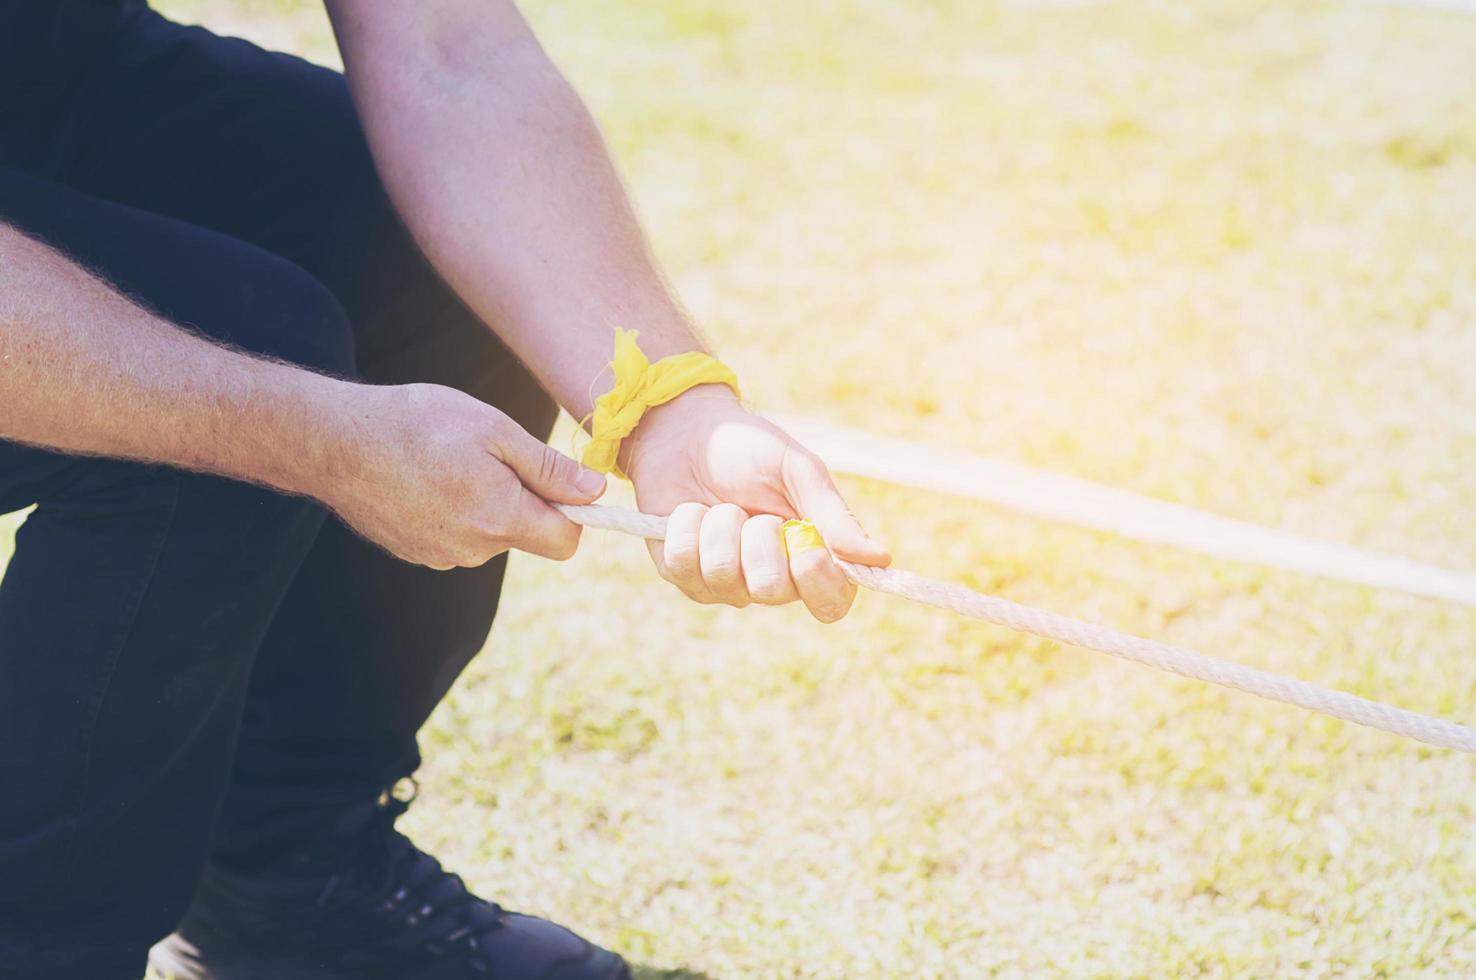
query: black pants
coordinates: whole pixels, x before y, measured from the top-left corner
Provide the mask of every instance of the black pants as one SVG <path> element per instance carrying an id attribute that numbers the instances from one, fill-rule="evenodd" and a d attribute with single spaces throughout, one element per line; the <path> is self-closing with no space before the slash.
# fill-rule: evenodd
<path id="1" fill-rule="evenodd" d="M 0 588 L 0 977 L 137 978 L 148 946 L 175 926 L 207 856 L 257 860 L 300 841 L 419 765 L 415 733 L 488 634 L 504 570 L 502 559 L 476 569 L 435 572 L 399 562 L 354 535 L 312 503 L 232 481 L 135 463 L 69 457 L 0 441 L 0 511 L 35 504 Z M 49 242 L 172 319 L 248 350 L 381 384 L 427 381 L 454 386 L 494 404 L 542 437 L 555 409 L 527 373 L 430 270 L 384 200 L 341 76 L 299 60 L 167 22 L 139 4 L 124 4 L 115 15 L 77 19 L 65 74 L 44 80 L 55 111 L 22 125 L 3 103 L 36 79 L 0 78 L 0 160 L 0 218 Z"/>

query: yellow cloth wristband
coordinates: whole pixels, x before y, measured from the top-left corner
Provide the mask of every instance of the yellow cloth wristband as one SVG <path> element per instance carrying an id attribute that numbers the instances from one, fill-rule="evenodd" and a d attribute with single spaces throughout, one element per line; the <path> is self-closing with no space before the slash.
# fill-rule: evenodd
<path id="1" fill-rule="evenodd" d="M 620 444 L 635 428 L 648 409 L 671 400 L 695 386 L 711 383 L 727 384 L 737 395 L 739 391 L 736 375 L 718 360 L 703 352 L 690 352 L 669 356 L 651 363 L 636 343 L 637 331 L 615 330 L 614 353 L 611 363 L 615 381 L 611 390 L 596 400 L 591 420 L 592 440 L 583 451 L 582 462 L 588 468 L 626 478 L 617 465 Z"/>

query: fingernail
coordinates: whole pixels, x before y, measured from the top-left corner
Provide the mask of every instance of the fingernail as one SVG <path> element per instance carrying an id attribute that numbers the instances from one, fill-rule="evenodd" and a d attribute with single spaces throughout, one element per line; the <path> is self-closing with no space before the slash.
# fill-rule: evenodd
<path id="1" fill-rule="evenodd" d="M 598 493 L 605 487 L 606 481 L 604 476 L 596 471 L 585 468 L 581 468 L 576 478 L 576 485 L 581 491 L 592 495 Z"/>

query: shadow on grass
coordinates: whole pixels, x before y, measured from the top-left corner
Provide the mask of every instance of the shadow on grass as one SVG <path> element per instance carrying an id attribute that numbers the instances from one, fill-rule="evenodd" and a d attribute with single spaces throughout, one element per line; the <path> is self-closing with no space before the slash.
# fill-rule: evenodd
<path id="1" fill-rule="evenodd" d="M 709 974 L 684 968 L 661 968 L 638 964 L 631 964 L 633 980 L 719 980 Z M 150 971 L 145 975 L 144 980 L 168 980 L 156 972 Z"/>
<path id="2" fill-rule="evenodd" d="M 709 974 L 684 968 L 660 968 L 632 963 L 633 980 L 718 980 Z"/>

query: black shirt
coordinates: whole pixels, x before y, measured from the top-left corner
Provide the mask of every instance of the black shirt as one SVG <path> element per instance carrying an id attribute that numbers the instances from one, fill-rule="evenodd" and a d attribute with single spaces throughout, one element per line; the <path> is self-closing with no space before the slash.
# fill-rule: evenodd
<path id="1" fill-rule="evenodd" d="M 47 150 L 66 123 L 68 109 L 79 86 L 84 82 L 88 65 L 99 57 L 127 9 L 145 7 L 145 0 L 0 0 L 0 164 L 43 173 L 47 170 Z"/>

